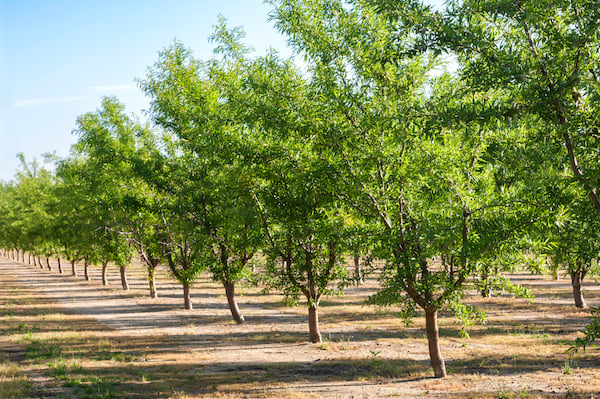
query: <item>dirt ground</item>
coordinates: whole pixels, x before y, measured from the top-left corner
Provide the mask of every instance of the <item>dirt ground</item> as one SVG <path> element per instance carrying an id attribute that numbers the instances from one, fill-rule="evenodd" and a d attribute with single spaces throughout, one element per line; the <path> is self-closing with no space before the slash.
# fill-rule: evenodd
<path id="1" fill-rule="evenodd" d="M 527 398 L 545 397 L 600 398 L 600 351 L 592 348 L 571 357 L 565 353 L 586 323 L 590 312 L 573 308 L 569 279 L 552 280 L 548 277 L 517 274 L 510 278 L 531 289 L 535 296 L 534 303 L 504 294 L 485 299 L 473 294 L 467 301 L 488 312 L 487 324 L 470 327 L 470 338 L 463 338 L 457 333 L 461 326 L 448 314 L 439 315 L 442 349 L 450 376 L 444 379 L 431 378 L 422 316 L 407 328 L 396 315 L 397 308 L 382 309 L 363 305 L 364 300 L 378 289 L 376 280 L 370 278 L 361 287 L 349 287 L 344 296 L 324 299 L 320 309 L 321 331 L 326 341 L 320 345 L 308 342 L 306 308 L 302 306 L 291 308 L 283 305 L 281 296 L 253 286 L 240 287 L 238 300 L 247 323 L 239 326 L 232 322 L 222 287 L 203 275 L 192 291 L 193 311 L 183 310 L 182 289 L 161 270 L 158 279 L 159 298 L 150 299 L 142 267 L 132 266 L 129 271 L 130 291 L 121 290 L 117 269 L 112 269 L 108 288 L 101 285 L 99 268 L 92 268 L 91 281 L 70 275 L 70 266 L 61 274 L 0 257 L 0 343 L 8 360 L 20 365 L 33 385 L 31 397 L 226 398 L 242 397 L 295 398 L 464 398 Z M 588 280 L 583 288 L 589 305 L 600 306 L 600 286 Z M 58 348 L 55 356 L 48 348 Z"/>

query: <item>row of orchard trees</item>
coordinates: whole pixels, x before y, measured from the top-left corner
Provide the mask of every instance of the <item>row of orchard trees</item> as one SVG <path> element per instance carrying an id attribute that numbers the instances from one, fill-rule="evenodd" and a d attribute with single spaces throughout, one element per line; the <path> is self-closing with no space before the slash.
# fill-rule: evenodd
<path id="1" fill-rule="evenodd" d="M 381 274 L 382 289 L 370 300 L 375 304 L 399 305 L 406 320 L 424 312 L 431 363 L 437 378 L 446 374 L 439 344 L 437 313 L 444 309 L 452 310 L 465 325 L 483 315 L 461 302 L 466 288 L 474 287 L 487 294 L 493 289 L 517 290 L 500 274 L 509 266 L 545 256 L 552 270 L 564 267 L 572 278 L 576 305 L 584 307 L 581 282 L 597 261 L 600 202 L 598 198 L 598 64 L 600 9 L 588 1 L 450 2 L 445 11 L 435 12 L 416 1 L 358 0 L 272 0 L 272 18 L 295 51 L 296 58 L 284 59 L 274 51 L 255 57 L 242 42 L 243 33 L 220 22 L 211 40 L 215 43 L 215 58 L 199 61 L 178 41 L 163 51 L 139 85 L 150 98 L 152 123 L 145 123 L 126 114 L 117 99 L 107 97 L 97 111 L 79 117 L 75 132 L 79 138 L 70 157 L 56 162 L 56 174 L 25 163 L 15 182 L 2 185 L 0 246 L 77 261 L 125 266 L 135 250 L 147 266 L 152 296 L 157 295 L 152 281 L 156 265 L 165 264 L 183 287 L 185 308 L 192 306 L 189 290 L 200 272 L 207 271 L 224 287 L 234 320 L 244 322 L 235 299 L 235 285 L 247 276 L 260 255 L 265 282 L 283 291 L 292 302 L 306 299 L 311 342 L 319 342 L 318 311 L 322 296 L 339 292 L 351 280 L 344 265 L 347 256 L 369 255 L 386 261 Z M 455 54 L 459 67 L 455 76 L 439 73 L 439 54 Z"/>
<path id="2" fill-rule="evenodd" d="M 72 275 L 77 276 L 76 262 L 83 261 L 85 278 L 90 279 L 88 265 L 101 263 L 103 283 L 107 285 L 107 267 L 109 262 L 120 266 L 123 288 L 128 289 L 125 270 L 130 260 L 132 253 L 126 241 L 111 231 L 95 202 L 90 199 L 88 188 L 83 186 L 82 168 L 75 170 L 77 163 L 70 160 L 57 162 L 59 173 L 55 174 L 44 168 L 36 161 L 28 164 L 21 153 L 22 168 L 14 181 L 0 186 L 0 217 L 3 227 L 0 240 L 6 256 L 25 261 L 27 255 L 29 263 L 33 262 L 43 268 L 53 269 L 51 257 L 57 258 L 59 272 L 63 273 L 62 258 L 69 261 Z"/>

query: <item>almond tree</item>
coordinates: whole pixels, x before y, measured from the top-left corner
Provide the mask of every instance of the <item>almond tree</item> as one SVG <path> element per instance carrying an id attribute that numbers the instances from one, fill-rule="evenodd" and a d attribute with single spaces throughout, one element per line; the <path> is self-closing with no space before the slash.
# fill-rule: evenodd
<path id="1" fill-rule="evenodd" d="M 413 1 L 394 2 L 386 0 L 373 0 L 386 15 L 409 24 L 419 32 L 419 45 L 414 47 L 436 52 L 451 51 L 458 55 L 459 73 L 475 91 L 491 93 L 500 89 L 510 94 L 503 103 L 503 108 L 511 110 L 512 116 L 535 118 L 537 123 L 528 130 L 533 144 L 545 146 L 549 142 L 560 148 L 562 156 L 554 166 L 557 170 L 569 169 L 573 183 L 588 197 L 588 207 L 581 207 L 579 201 L 566 213 L 573 217 L 574 225 L 589 219 L 588 212 L 600 216 L 598 147 L 600 143 L 598 111 L 600 96 L 598 76 L 600 72 L 600 8 L 596 2 L 584 1 L 551 1 L 547 0 L 501 1 L 486 2 L 471 0 L 449 2 L 446 11 L 435 13 Z M 573 276 L 574 287 L 580 285 L 581 271 Z M 561 209 L 560 198 L 555 198 L 554 208 Z M 568 262 L 577 263 L 576 257 Z M 549 158 L 554 152 L 547 152 Z"/>
<path id="2" fill-rule="evenodd" d="M 460 82 L 448 81 L 447 77 L 438 81 L 428 78 L 436 59 L 410 51 L 414 43 L 415 32 L 380 14 L 366 2 L 318 1 L 273 1 L 275 8 L 273 16 L 280 30 L 289 36 L 290 42 L 308 65 L 311 92 L 295 105 L 296 113 L 303 123 L 302 130 L 315 156 L 325 161 L 335 178 L 332 191 L 347 209 L 376 225 L 377 256 L 387 261 L 382 277 L 383 289 L 371 300 L 378 303 L 400 305 L 406 318 L 414 317 L 417 308 L 423 309 L 431 363 L 436 377 L 446 376 L 446 370 L 441 352 L 437 316 L 440 309 L 451 309 L 466 324 L 482 315 L 461 302 L 466 284 L 480 275 L 480 262 L 502 248 L 500 244 L 512 238 L 521 229 L 534 221 L 520 193 L 522 187 L 519 183 L 499 185 L 494 176 L 494 159 L 489 156 L 491 149 L 516 133 L 512 128 L 498 129 L 494 120 L 446 122 L 455 111 L 474 113 L 486 98 L 465 98 Z"/>
<path id="3" fill-rule="evenodd" d="M 587 308 L 583 293 L 583 280 L 587 275 L 598 276 L 598 255 L 600 251 L 600 237 L 598 237 L 598 218 L 592 213 L 580 210 L 589 206 L 585 193 L 578 186 L 571 184 L 571 195 L 579 193 L 574 199 L 559 208 L 548 222 L 544 224 L 545 229 L 542 234 L 546 237 L 542 252 L 548 256 L 553 264 L 558 268 L 563 268 L 571 280 L 574 303 L 577 308 Z"/>
<path id="4" fill-rule="evenodd" d="M 195 244 L 183 246 L 197 249 L 199 261 L 211 271 L 214 279 L 223 285 L 233 319 L 240 324 L 244 321 L 235 298 L 235 285 L 249 274 L 248 266 L 262 239 L 258 225 L 258 213 L 249 189 L 251 182 L 247 169 L 248 151 L 244 129 L 231 123 L 231 109 L 222 100 L 222 93 L 228 85 L 235 84 L 240 65 L 235 58 L 200 62 L 181 43 L 175 43 L 160 54 L 159 60 L 149 72 L 146 80 L 142 81 L 142 87 L 152 99 L 152 115 L 157 124 L 166 130 L 171 137 L 172 155 L 164 162 L 169 165 L 170 176 L 155 185 L 157 191 L 169 196 L 177 205 L 170 214 L 181 222 L 180 226 L 186 231 L 194 232 Z M 220 39 L 215 34 L 215 40 L 228 40 L 222 27 Z M 177 259 L 168 257 L 170 264 Z"/>
<path id="5" fill-rule="evenodd" d="M 11 234 L 18 247 L 29 253 L 29 263 L 33 257 L 34 264 L 44 267 L 41 263 L 40 256 L 45 255 L 49 245 L 49 237 L 47 227 L 49 219 L 47 203 L 50 199 L 54 182 L 54 175 L 34 159 L 32 162 L 27 162 L 23 154 L 17 154 L 21 162 L 21 167 L 16 176 L 12 190 L 12 203 L 13 209 L 7 214 L 12 216 L 12 221 L 6 225 L 8 229 L 13 229 Z"/>
<path id="6" fill-rule="evenodd" d="M 124 291 L 129 289 L 126 270 L 131 258 L 131 250 L 126 244 L 124 238 L 117 235 L 108 227 L 109 209 L 106 203 L 105 199 L 110 196 L 110 189 L 108 185 L 98 184 L 99 170 L 94 168 L 83 158 L 75 156 L 59 161 L 57 168 L 56 202 L 53 206 L 53 217 L 54 221 L 53 230 L 61 246 L 61 251 L 65 258 L 71 262 L 73 275 L 77 275 L 75 263 L 84 260 L 84 277 L 89 280 L 89 262 L 96 262 L 101 263 L 105 266 L 109 262 L 114 263 L 120 268 L 121 282 Z M 106 268 L 103 267 L 103 283 L 106 282 Z"/>
<path id="7" fill-rule="evenodd" d="M 76 131 L 79 140 L 72 150 L 83 160 L 84 164 L 80 174 L 84 180 L 88 197 L 93 203 L 93 207 L 97 212 L 97 252 L 95 257 L 102 265 L 103 284 L 107 284 L 106 270 L 109 262 L 117 263 L 120 267 L 123 287 L 127 287 L 125 262 L 131 255 L 131 248 L 135 249 L 147 267 L 150 296 L 156 298 L 155 270 L 159 263 L 164 260 L 163 248 L 158 235 L 159 216 L 152 210 L 152 205 L 156 198 L 149 186 L 133 171 L 135 161 L 139 164 L 150 155 L 154 147 L 154 134 L 149 127 L 139 122 L 125 113 L 124 106 L 115 98 L 104 98 L 100 108 L 95 112 L 86 113 L 78 118 Z"/>

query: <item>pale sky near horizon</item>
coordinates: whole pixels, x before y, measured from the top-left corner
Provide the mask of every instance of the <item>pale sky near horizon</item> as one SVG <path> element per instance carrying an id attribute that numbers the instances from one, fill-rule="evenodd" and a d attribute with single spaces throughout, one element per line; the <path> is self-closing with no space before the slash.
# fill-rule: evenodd
<path id="1" fill-rule="evenodd" d="M 285 40 L 267 20 L 270 7 L 258 0 L 0 0 L 0 181 L 11 181 L 20 165 L 16 155 L 22 151 L 28 161 L 42 161 L 42 154 L 55 151 L 60 158 L 68 155 L 70 146 L 77 141 L 72 133 L 78 116 L 97 109 L 103 96 L 114 95 L 127 106 L 127 111 L 139 115 L 148 107 L 148 100 L 137 87 L 135 78 L 144 78 L 147 68 L 156 62 L 159 51 L 169 45 L 176 39 L 191 49 L 196 57 L 206 59 L 212 55 L 212 46 L 208 41 L 220 14 L 227 18 L 229 26 L 242 26 L 247 34 L 245 43 L 255 48 L 257 54 L 263 54 L 270 46 L 287 54 Z"/>

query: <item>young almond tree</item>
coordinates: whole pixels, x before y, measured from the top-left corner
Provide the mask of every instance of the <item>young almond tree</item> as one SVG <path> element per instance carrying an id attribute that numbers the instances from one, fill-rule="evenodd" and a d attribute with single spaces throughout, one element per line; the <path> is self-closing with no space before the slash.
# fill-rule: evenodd
<path id="1" fill-rule="evenodd" d="M 157 297 L 155 278 L 156 267 L 164 258 L 163 248 L 158 234 L 161 217 L 152 210 L 156 197 L 150 188 L 134 170 L 135 165 L 139 165 L 152 154 L 155 148 L 153 133 L 149 127 L 142 124 L 125 113 L 124 107 L 116 98 L 104 98 L 100 110 L 79 116 L 76 132 L 79 140 L 72 150 L 83 159 L 84 165 L 80 174 L 84 180 L 88 195 L 97 214 L 97 259 L 102 265 L 103 284 L 108 284 L 106 273 L 108 263 L 113 262 L 120 266 L 123 287 L 127 285 L 125 269 L 133 247 L 147 266 L 150 292 L 152 298 Z"/>
<path id="2" fill-rule="evenodd" d="M 588 207 L 576 206 L 564 214 L 572 216 L 574 225 L 589 219 L 588 212 L 600 217 L 599 168 L 597 149 L 600 144 L 598 111 L 600 96 L 599 76 L 600 72 L 600 7 L 593 1 L 568 1 L 564 0 L 486 1 L 469 0 L 448 2 L 448 8 L 442 13 L 435 13 L 422 7 L 415 14 L 413 6 L 420 2 L 406 1 L 373 0 L 387 14 L 414 25 L 421 38 L 419 48 L 437 51 L 451 51 L 458 55 L 460 75 L 477 91 L 494 92 L 500 88 L 510 94 L 502 103 L 502 108 L 511 109 L 513 116 L 537 119 L 537 123 L 528 130 L 533 144 L 544 146 L 550 141 L 559 146 L 562 156 L 553 166 L 558 170 L 569 169 L 573 181 L 588 197 Z M 582 274 L 580 270 L 572 276 L 574 287 L 580 284 Z M 560 198 L 555 198 L 554 209 L 561 209 Z M 553 152 L 547 152 L 547 158 L 553 158 Z"/>
<path id="3" fill-rule="evenodd" d="M 448 116 L 462 113 L 476 114 L 486 98 L 480 96 L 464 97 L 465 91 L 460 83 L 443 78 L 436 81 L 428 77 L 436 59 L 409 51 L 414 43 L 414 32 L 379 14 L 366 1 L 346 2 L 330 0 L 316 1 L 274 1 L 273 19 L 308 65 L 311 92 L 299 103 L 295 104 L 297 126 L 316 157 L 327 163 L 327 169 L 334 178 L 331 191 L 346 208 L 376 227 L 377 256 L 387 261 L 382 276 L 382 290 L 373 298 L 373 302 L 399 305 L 407 318 L 414 316 L 418 307 L 424 312 L 430 359 L 436 377 L 445 377 L 446 369 L 441 352 L 437 315 L 441 309 L 451 309 L 464 323 L 481 315 L 461 302 L 466 284 L 480 275 L 480 261 L 489 257 L 522 228 L 532 223 L 533 219 L 520 193 L 522 186 L 517 183 L 500 185 L 495 178 L 494 158 L 490 156 L 491 150 L 519 132 L 507 126 L 502 130 L 488 117 L 462 120 Z M 286 95 L 277 97 L 277 87 L 272 87 L 273 103 L 285 103 Z"/>
<path id="4" fill-rule="evenodd" d="M 580 211 L 582 207 L 588 209 L 589 205 L 581 188 L 576 186 L 571 188 L 575 192 L 579 191 L 580 195 L 559 209 L 545 226 L 544 234 L 547 238 L 542 250 L 548 257 L 557 270 L 563 269 L 571 280 L 574 303 L 577 308 L 587 308 L 583 293 L 583 280 L 587 275 L 598 276 L 598 256 L 600 252 L 600 237 L 598 237 L 598 219 L 593 213 Z"/>
<path id="5" fill-rule="evenodd" d="M 329 164 L 317 156 L 310 138 L 310 117 L 314 115 L 309 106 L 309 87 L 293 64 L 279 59 L 274 53 L 249 61 L 240 91 L 230 93 L 229 102 L 239 105 L 238 117 L 241 122 L 252 129 L 255 143 L 255 182 L 253 196 L 260 210 L 262 229 L 268 240 L 264 250 L 268 256 L 267 271 L 267 281 L 285 294 L 290 304 L 296 304 L 301 297 L 305 297 L 308 310 L 309 337 L 312 342 L 321 342 L 322 338 L 319 326 L 319 304 L 324 296 L 342 294 L 342 288 L 348 284 L 349 276 L 342 257 L 349 250 L 348 237 L 356 227 L 351 218 L 333 195 L 332 189 L 335 178 Z"/>
<path id="6" fill-rule="evenodd" d="M 18 155 L 21 162 L 21 168 L 17 173 L 13 192 L 14 208 L 7 214 L 16 217 L 12 222 L 13 234 L 18 234 L 18 245 L 29 252 L 35 264 L 43 268 L 40 256 L 44 255 L 49 256 L 48 251 L 51 246 L 51 239 L 47 227 L 49 223 L 48 203 L 51 199 L 54 182 L 54 175 L 35 160 L 29 163 L 25 159 L 22 153 Z M 10 224 L 5 224 L 9 230 Z"/>
<path id="7" fill-rule="evenodd" d="M 245 129 L 240 124 L 233 124 L 231 105 L 223 100 L 225 91 L 237 83 L 243 50 L 225 49 L 231 43 L 223 21 L 213 39 L 220 43 L 227 56 L 206 62 L 195 60 L 190 51 L 177 42 L 160 54 L 160 59 L 149 72 L 146 80 L 142 82 L 142 87 L 152 98 L 152 114 L 157 124 L 165 129 L 172 137 L 173 154 L 168 161 L 173 176 L 169 178 L 169 183 L 157 186 L 156 190 L 167 193 L 175 202 L 183 222 L 198 240 L 194 246 L 198 252 L 199 261 L 210 270 L 215 280 L 223 284 L 233 319 L 239 323 L 245 322 L 235 299 L 235 285 L 249 274 L 248 266 L 262 239 L 258 222 L 258 212 L 249 188 L 253 180 L 249 177 L 247 164 L 250 157 Z"/>

